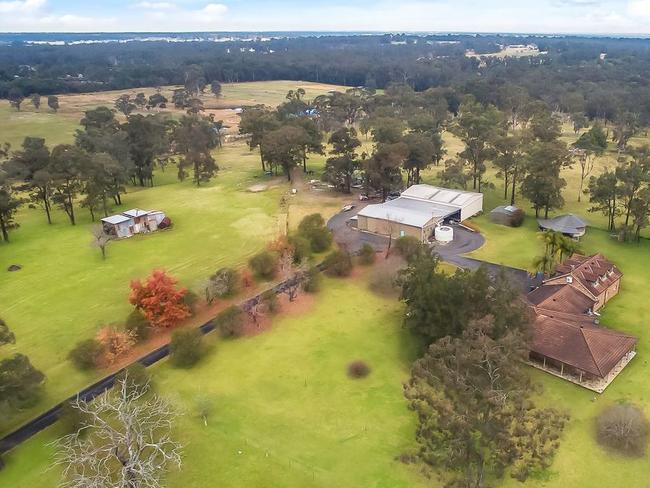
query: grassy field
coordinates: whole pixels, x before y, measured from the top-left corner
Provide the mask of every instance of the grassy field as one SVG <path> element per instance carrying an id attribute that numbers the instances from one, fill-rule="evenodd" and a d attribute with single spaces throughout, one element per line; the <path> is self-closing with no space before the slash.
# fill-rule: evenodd
<path id="1" fill-rule="evenodd" d="M 415 422 L 402 395 L 401 387 L 417 349 L 408 332 L 401 327 L 401 304 L 371 294 L 361 281 L 327 279 L 314 304 L 275 319 L 272 330 L 253 337 L 214 343 L 210 354 L 192 370 L 173 369 L 165 362 L 153 368 L 155 389 L 169 399 L 183 415 L 178 419 L 178 437 L 185 445 L 183 470 L 171 474 L 167 484 L 170 488 L 229 487 L 390 487 L 431 486 L 412 468 L 402 464 L 394 458 L 413 446 Z M 58 478 L 58 470 L 47 470 L 51 449 L 45 445 L 58 434 L 55 426 L 26 443 L 7 457 L 8 465 L 0 474 L 0 485 L 18 488 L 52 488 Z M 206 428 L 195 413 L 195 401 L 200 395 L 214 399 L 214 412 Z M 346 373 L 347 363 L 359 359 L 366 361 L 373 371 L 366 379 L 350 380 Z"/>
<path id="2" fill-rule="evenodd" d="M 273 329 L 259 336 L 231 342 L 218 342 L 209 357 L 192 371 L 175 370 L 164 364 L 153 369 L 158 390 L 186 414 L 180 420 L 179 435 L 187 445 L 184 470 L 170 476 L 169 487 L 197 487 L 215 483 L 224 486 L 416 486 L 433 483 L 393 459 L 412 444 L 414 421 L 403 400 L 400 387 L 416 348 L 400 325 L 400 306 L 393 301 L 372 295 L 356 282 L 329 280 L 314 309 L 279 318 Z M 76 372 L 64 358 L 71 345 L 103 324 L 121 320 L 130 309 L 126 300 L 129 279 L 145 275 L 153 267 L 166 267 L 190 287 L 198 290 L 205 276 L 223 264 L 240 264 L 284 224 L 278 201 L 289 187 L 282 181 L 265 193 L 249 194 L 244 189 L 261 179 L 258 156 L 243 145 L 230 145 L 216 155 L 223 171 L 212 184 L 200 189 L 175 181 L 173 170 L 157 177 L 157 188 L 143 190 L 135 189 L 125 197 L 125 207 L 163 208 L 177 224 L 173 231 L 112 243 L 106 263 L 89 245 L 88 218 L 84 215 L 79 226 L 71 228 L 59 213 L 52 228 L 45 225 L 41 211 L 24 209 L 18 217 L 23 227 L 14 233 L 15 243 L 0 247 L 0 270 L 15 262 L 27 267 L 0 280 L 0 313 L 17 331 L 18 344 L 8 350 L 24 350 L 48 376 L 43 406 L 60 399 L 96 377 Z M 531 369 L 530 374 L 545 387 L 538 403 L 566 409 L 572 416 L 552 467 L 526 484 L 537 488 L 611 486 L 646 487 L 649 457 L 627 460 L 604 451 L 594 441 L 593 418 L 606 404 L 630 400 L 650 412 L 649 366 L 650 340 L 645 328 L 650 316 L 644 297 L 650 284 L 650 241 L 644 239 L 640 245 L 616 243 L 604 229 L 606 217 L 588 212 L 588 197 L 577 203 L 578 165 L 564 171 L 566 207 L 558 213 L 574 212 L 592 224 L 581 244 L 585 253 L 603 252 L 625 272 L 620 294 L 604 309 L 603 324 L 639 336 L 638 355 L 602 396 Z M 517 202 L 529 215 L 522 228 L 514 229 L 489 223 L 488 211 L 504 202 L 502 184 L 491 167 L 486 175 L 485 214 L 472 220 L 486 236 L 486 243 L 472 257 L 528 269 L 542 248 L 529 204 L 522 199 Z M 58 434 L 55 426 L 10 453 L 8 467 L 0 473 L 0 487 L 54 487 L 58 472 L 46 469 L 51 451 L 45 444 Z M 0 107 L 0 141 L 5 133 L 19 141 L 25 131 L 51 131 L 53 140 L 69 141 L 81 110 L 98 102 L 80 98 L 69 101 L 69 111 L 51 117 L 61 125 L 35 121 L 49 114 L 34 114 L 7 122 Z M 292 82 L 225 85 L 220 111 L 243 103 L 280 103 Z M 330 216 L 347 198 L 305 191 L 303 184 L 296 195 L 288 196 L 289 224 L 294 227 L 303 215 L 316 211 Z M 206 429 L 192 413 L 197 394 L 215 398 L 215 415 Z M 366 359 L 374 369 L 370 378 L 354 383 L 345 376 L 345 365 L 352 359 Z M 616 151 L 612 148 L 597 161 L 594 175 L 616 164 Z M 445 133 L 449 158 L 462 149 L 461 141 Z M 322 171 L 325 157 L 315 156 L 308 162 L 317 175 Z M 425 182 L 436 183 L 438 167 L 425 173 Z M 576 137 L 567 125 L 562 138 L 571 143 Z M 308 98 L 331 88 L 321 84 Z M 649 143 L 647 136 L 639 136 L 631 144 Z M 520 483 L 505 479 L 503 486 L 516 486 Z M 114 99 L 120 93 L 94 95 Z"/>
<path id="3" fill-rule="evenodd" d="M 156 186 L 150 189 L 130 188 L 119 211 L 134 207 L 164 210 L 174 223 L 174 230 L 112 243 L 108 250 L 108 260 L 102 261 L 99 252 L 90 247 L 90 218 L 84 210 L 78 208 L 78 226 L 70 226 L 64 214 L 55 212 L 53 226 L 48 226 L 41 210 L 24 208 L 16 215 L 21 227 L 12 233 L 11 245 L 0 244 L 0 268 L 5 276 L 0 282 L 0 314 L 11 326 L 17 337 L 17 345 L 4 347 L 3 355 L 19 350 L 29 355 L 33 363 L 46 374 L 47 380 L 43 398 L 36 407 L 22 412 L 12 419 L 0 419 L 0 433 L 31 417 L 48 406 L 66 397 L 103 373 L 79 373 L 66 359 L 67 353 L 78 340 L 89 338 L 102 324 L 122 322 L 131 308 L 127 301 L 129 280 L 145 276 L 153 268 L 164 268 L 179 278 L 182 284 L 200 292 L 202 281 L 222 265 L 241 265 L 268 240 L 284 229 L 287 209 L 280 209 L 280 197 L 288 188 L 282 178 L 274 179 L 269 192 L 254 193 L 245 192 L 249 185 L 268 180 L 261 174 L 258 153 L 249 151 L 243 142 L 227 145 L 215 155 L 222 172 L 210 184 L 197 189 L 190 182 L 178 183 L 174 168 L 156 175 Z M 73 136 L 84 110 L 103 104 L 110 105 L 124 91 L 60 96 L 61 109 L 55 114 L 43 107 L 38 112 L 26 101 L 20 113 L 3 104 L 0 108 L 0 141 L 7 141 L 17 148 L 26 135 L 45 137 L 49 146 L 73 141 Z M 259 103 L 278 105 L 290 89 L 305 88 L 307 98 L 328 92 L 333 86 L 310 83 L 277 81 L 266 83 L 249 83 L 224 85 L 221 99 L 206 96 L 206 106 L 234 106 Z M 293 196 L 290 224 L 295 226 L 303 214 L 323 208 L 308 194 Z M 324 202 L 324 214 L 332 214 L 340 208 L 340 197 Z M 24 265 L 23 271 L 10 274 L 4 271 L 11 264 Z M 319 173 L 324 163 L 323 157 L 313 160 L 313 168 Z M 142 90 L 149 94 L 155 92 L 152 88 Z M 169 95 L 170 86 L 162 89 Z"/>
<path id="4" fill-rule="evenodd" d="M 258 155 L 249 152 L 244 144 L 226 146 L 215 155 L 223 171 L 208 185 L 196 189 L 189 181 L 182 183 L 176 181 L 173 169 L 157 177 L 157 187 L 144 189 L 132 188 L 124 198 L 121 210 L 135 207 L 164 210 L 174 223 L 174 229 L 113 242 L 109 245 L 107 260 L 102 261 L 100 253 L 90 247 L 90 220 L 87 213 L 79 209 L 79 224 L 71 227 L 62 213 L 55 213 L 53 226 L 46 225 L 44 213 L 40 210 L 23 208 L 16 217 L 22 226 L 12 234 L 12 243 L 0 246 L 0 268 L 4 276 L 0 281 L 0 313 L 16 333 L 17 344 L 5 349 L 25 352 L 47 377 L 43 407 L 72 393 L 102 373 L 80 374 L 66 359 L 66 354 L 78 340 L 91 337 L 94 331 L 104 324 L 123 321 L 131 308 L 127 300 L 130 279 L 143 277 L 154 268 L 164 268 L 179 279 L 182 284 L 200 292 L 202 281 L 221 266 L 242 264 L 279 231 L 279 200 L 286 187 L 280 178 L 280 185 L 261 193 L 248 193 L 245 188 L 259 181 Z M 25 267 L 19 272 L 9 273 L 4 270 L 11 264 L 20 264 Z M 30 410 L 19 417 L 26 419 L 36 411 Z"/>
<path id="5" fill-rule="evenodd" d="M 103 105 L 112 108 L 115 100 L 121 95 L 127 93 L 133 95 L 142 92 L 149 96 L 157 91 L 153 88 L 122 90 L 76 94 L 60 95 L 60 110 L 55 115 L 47 107 L 45 101 L 37 112 L 27 99 L 23 104 L 20 112 L 10 108 L 8 102 L 0 100 L 0 143 L 8 142 L 16 149 L 27 135 L 46 138 L 50 146 L 72 142 L 75 131 L 84 111 Z M 228 127 L 227 133 L 236 133 L 239 117 L 234 109 L 244 106 L 262 104 L 274 107 L 283 102 L 288 91 L 303 88 L 307 99 L 312 99 L 333 89 L 344 91 L 347 87 L 307 82 L 285 81 L 271 81 L 224 84 L 222 88 L 222 96 L 217 99 L 207 91 L 200 96 L 204 104 L 206 114 L 213 114 L 217 120 L 223 120 Z M 166 86 L 161 88 L 161 93 L 171 101 L 172 90 L 177 87 Z M 171 103 L 165 111 L 175 114 L 183 114 L 184 110 L 175 109 Z M 118 113 L 118 119 L 123 120 L 123 116 Z"/>

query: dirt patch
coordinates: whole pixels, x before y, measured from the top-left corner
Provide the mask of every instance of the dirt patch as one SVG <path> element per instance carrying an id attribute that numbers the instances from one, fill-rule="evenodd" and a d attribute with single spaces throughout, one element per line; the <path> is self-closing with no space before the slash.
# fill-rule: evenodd
<path id="1" fill-rule="evenodd" d="M 251 186 L 246 190 L 253 193 L 257 193 L 266 191 L 268 188 L 268 186 L 264 184 L 256 184 Z"/>

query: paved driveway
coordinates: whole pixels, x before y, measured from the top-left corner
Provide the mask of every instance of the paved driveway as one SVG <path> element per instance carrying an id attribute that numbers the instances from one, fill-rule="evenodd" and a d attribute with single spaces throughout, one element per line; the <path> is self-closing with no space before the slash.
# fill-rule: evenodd
<path id="1" fill-rule="evenodd" d="M 468 253 L 480 248 L 486 240 L 480 233 L 471 231 L 459 225 L 454 225 L 454 240 L 448 244 L 432 243 L 431 247 L 440 256 L 442 260 L 465 269 L 476 269 L 482 265 L 486 267 L 491 276 L 495 276 L 502 272 L 509 276 L 514 285 L 520 288 L 525 292 L 529 291 L 532 283 L 531 278 L 526 270 L 519 269 L 487 262 L 464 256 Z M 360 201 L 351 211 L 338 213 L 329 220 L 327 225 L 334 235 L 334 239 L 338 245 L 351 253 L 357 252 L 365 242 L 379 251 L 386 249 L 388 242 L 388 238 L 384 236 L 362 232 L 351 226 L 349 220 L 368 204 Z"/>

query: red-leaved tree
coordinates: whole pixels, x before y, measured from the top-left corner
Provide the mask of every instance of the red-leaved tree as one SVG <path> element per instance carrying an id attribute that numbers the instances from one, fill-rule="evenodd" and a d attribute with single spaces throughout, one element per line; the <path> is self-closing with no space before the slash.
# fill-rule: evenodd
<path id="1" fill-rule="evenodd" d="M 143 282 L 136 280 L 132 281 L 130 285 L 132 291 L 129 296 L 129 302 L 141 311 L 152 327 L 169 328 L 191 315 L 190 308 L 185 304 L 183 299 L 187 292 L 185 288 L 176 288 L 177 280 L 161 270 L 154 270 L 150 276 Z"/>

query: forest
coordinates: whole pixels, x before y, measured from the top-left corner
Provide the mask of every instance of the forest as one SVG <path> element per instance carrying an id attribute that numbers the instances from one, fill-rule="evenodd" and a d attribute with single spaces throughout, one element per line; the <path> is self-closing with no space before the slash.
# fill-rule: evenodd
<path id="1" fill-rule="evenodd" d="M 142 42 L 48 45 L 17 41 L 0 46 L 0 98 L 37 93 L 44 95 L 184 84 L 184 74 L 189 66 L 200 66 L 208 83 L 277 80 L 302 80 L 381 90 L 393 83 L 406 83 L 418 92 L 432 88 L 452 88 L 461 95 L 472 94 L 481 102 L 494 104 L 503 109 L 513 94 L 523 93 L 547 103 L 551 109 L 612 121 L 630 112 L 637 114 L 641 125 L 647 125 L 650 112 L 650 93 L 647 88 L 650 77 L 650 53 L 648 44 L 643 39 L 485 35 L 404 35 L 387 34 L 359 36 L 350 35 L 268 38 L 222 42 Z M 509 45 L 536 45 L 540 54 L 536 56 L 479 58 L 465 54 L 498 53 L 501 47 Z"/>

